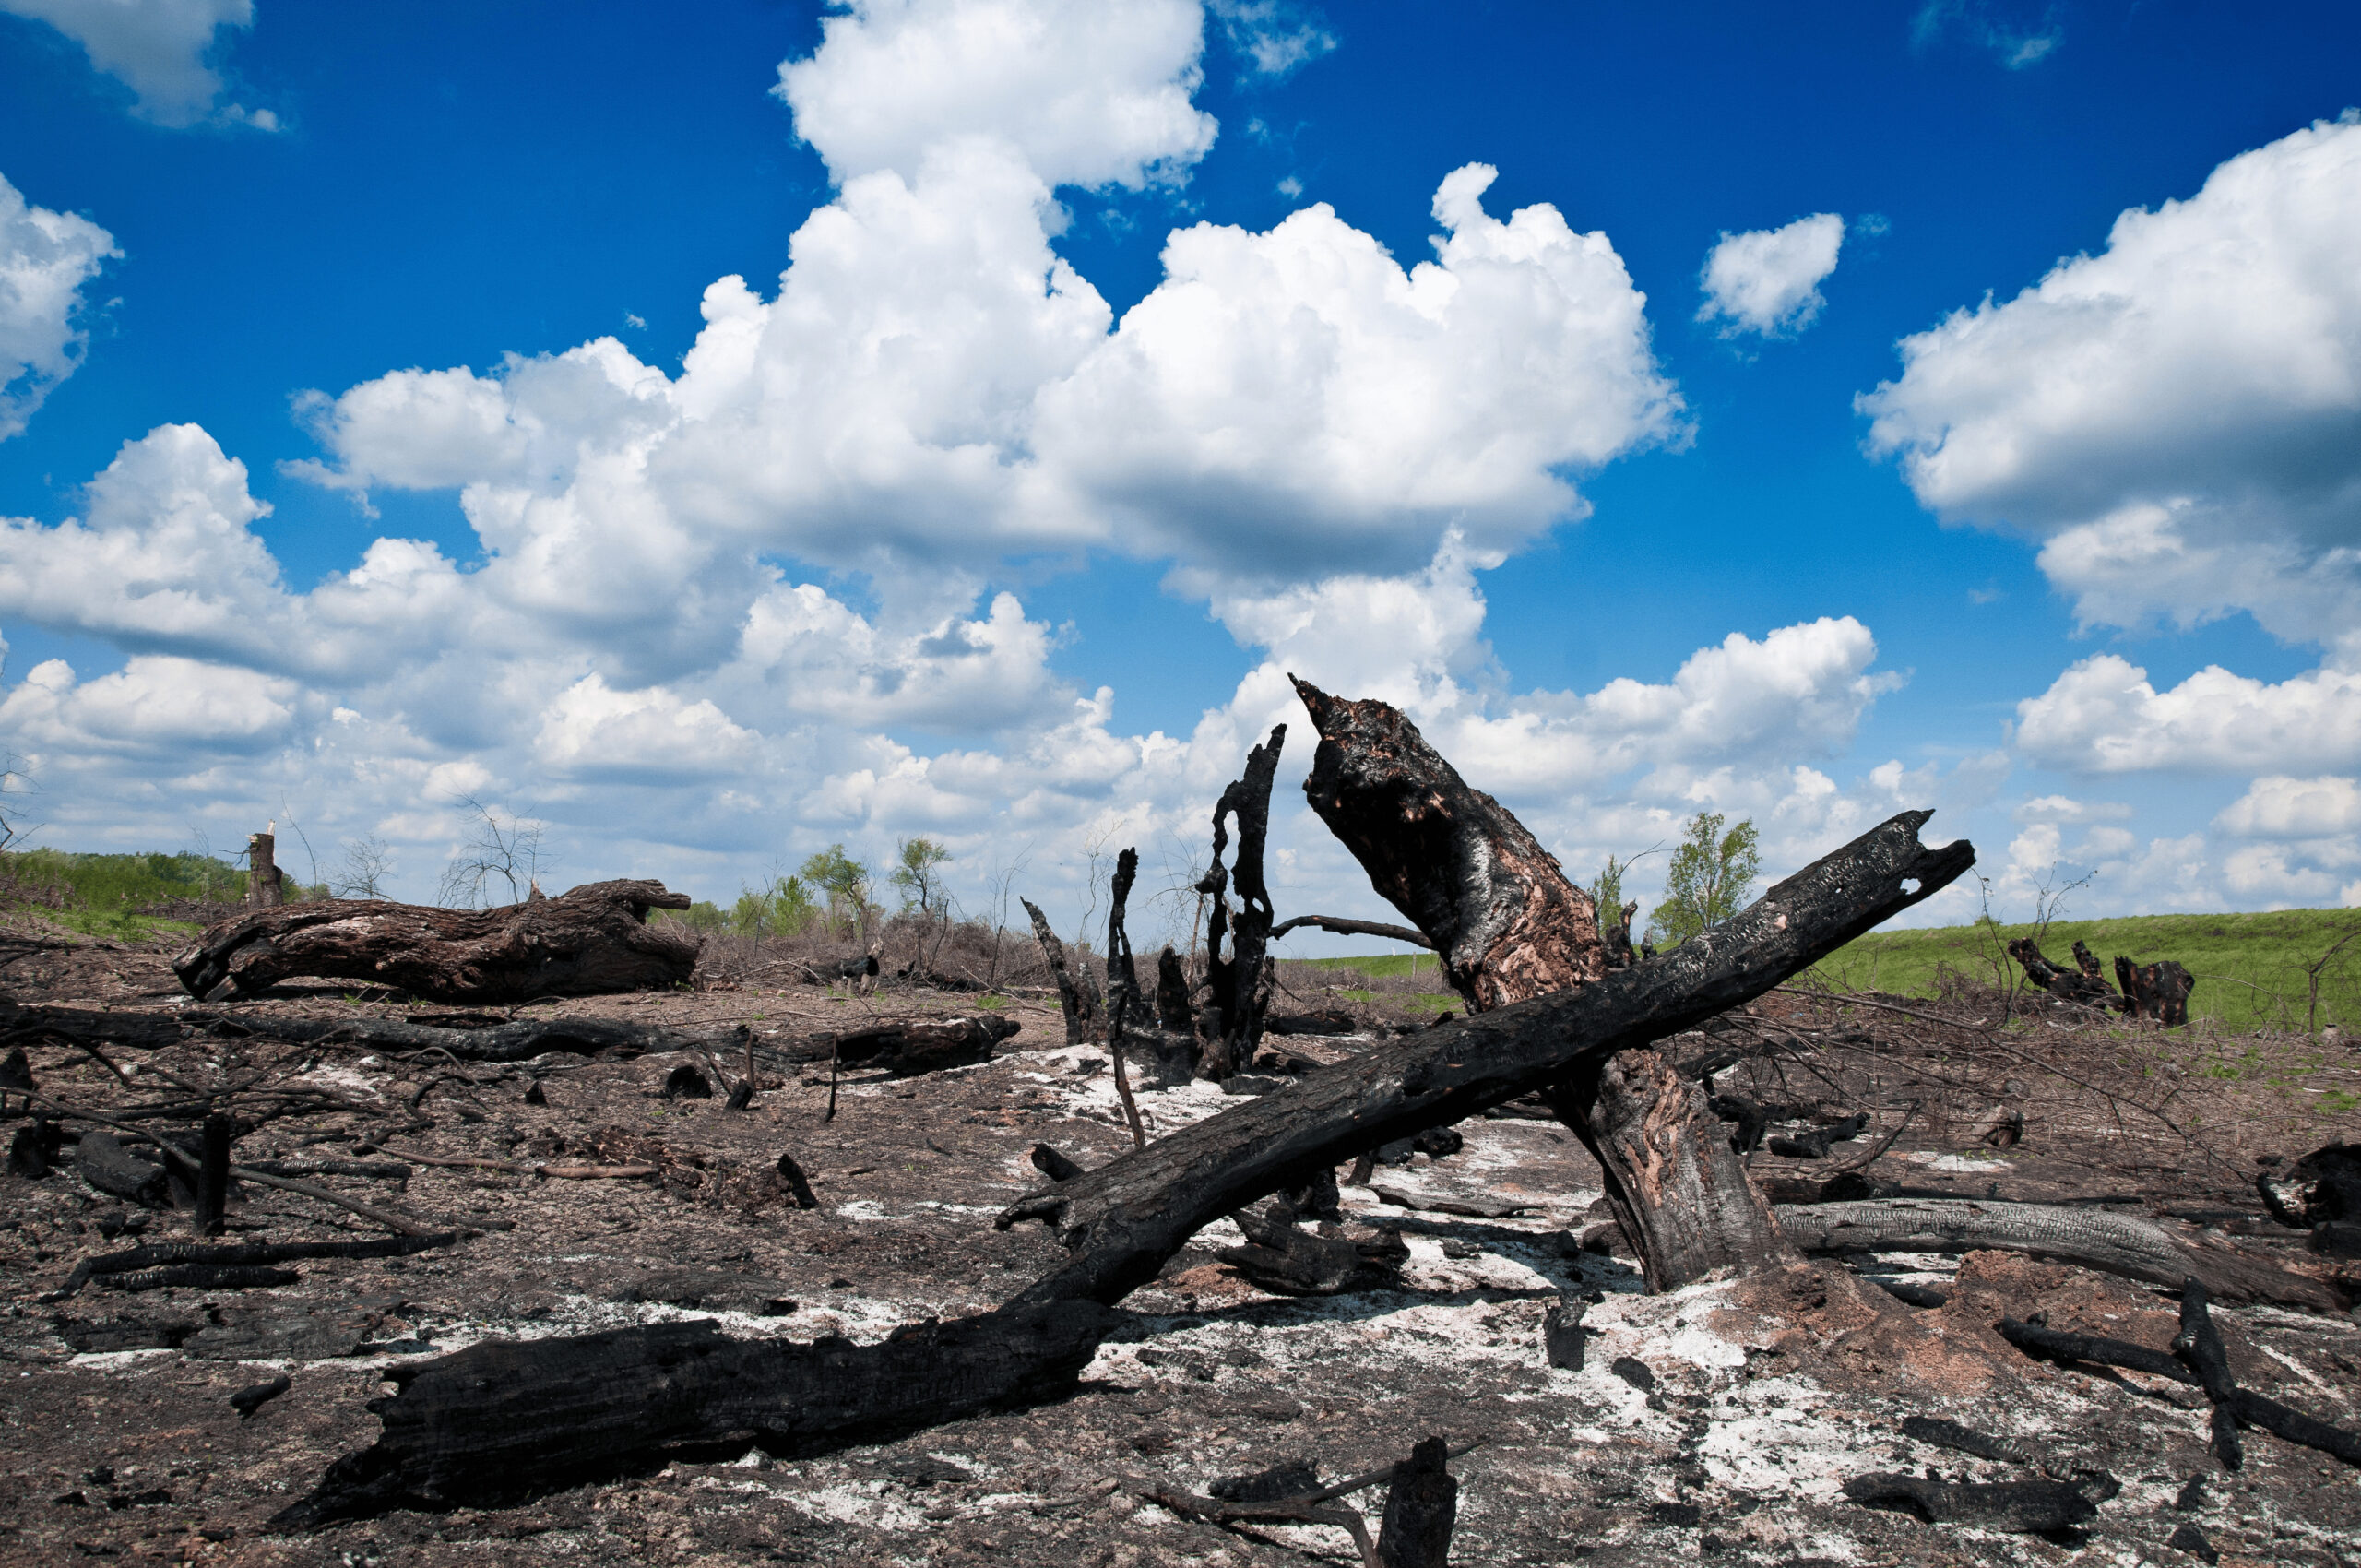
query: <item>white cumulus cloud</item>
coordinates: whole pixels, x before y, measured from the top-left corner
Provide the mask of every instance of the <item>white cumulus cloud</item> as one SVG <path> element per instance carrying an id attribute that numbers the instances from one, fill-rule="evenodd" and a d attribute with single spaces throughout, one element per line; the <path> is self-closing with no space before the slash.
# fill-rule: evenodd
<path id="1" fill-rule="evenodd" d="M 109 232 L 85 218 L 31 205 L 5 177 L 0 177 L 0 441 L 20 433 L 52 389 L 77 368 L 88 336 L 78 321 L 86 304 L 82 291 L 108 259 L 121 255 Z"/>
<path id="2" fill-rule="evenodd" d="M 82 46 L 94 67 L 133 89 L 138 115 L 162 126 L 184 127 L 209 118 L 243 123 L 267 132 L 279 128 L 273 112 L 231 104 L 215 111 L 225 84 L 219 73 L 208 63 L 220 30 L 250 28 L 255 13 L 253 0 L 0 0 L 0 10 L 47 23 Z"/>
<path id="3" fill-rule="evenodd" d="M 2017 528 L 2048 539 L 2042 564 L 2086 620 L 2130 625 L 2155 614 L 2184 620 L 2246 609 L 2280 636 L 2322 640 L 2361 623 L 2361 116 L 2311 125 L 2220 165 L 2193 197 L 2120 215 L 2102 253 L 2068 259 L 2014 299 L 1963 310 L 1902 343 L 1903 375 L 1860 398 L 1875 451 L 1898 455 L 1917 499 L 1947 519 Z"/>
<path id="4" fill-rule="evenodd" d="M 2161 693 L 2148 681 L 2146 671 L 2111 653 L 2081 660 L 2060 675 L 2046 693 L 2018 703 L 2017 742 L 2035 763 L 2079 772 L 2102 774 L 2155 770 L 2231 774 L 2361 766 L 2361 672 L 2331 665 L 2272 684 L 2210 666 Z"/>
<path id="5" fill-rule="evenodd" d="M 1775 230 L 1724 232 L 1708 255 L 1700 279 L 1705 300 L 1698 314 L 1699 321 L 1723 320 L 1726 337 L 1748 331 L 1767 337 L 1789 336 L 1811 325 L 1826 303 L 1818 287 L 1836 268 L 1845 224 L 1838 214 L 1821 213 L 1800 218 Z"/>

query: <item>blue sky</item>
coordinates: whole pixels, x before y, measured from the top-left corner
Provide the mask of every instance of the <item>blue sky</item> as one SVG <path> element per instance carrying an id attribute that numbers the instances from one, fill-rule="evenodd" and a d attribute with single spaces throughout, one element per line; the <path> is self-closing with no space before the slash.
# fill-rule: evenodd
<path id="1" fill-rule="evenodd" d="M 0 718 L 46 842 L 84 849 L 218 844 L 292 814 L 332 870 L 341 842 L 375 834 L 420 897 L 463 835 L 462 796 L 543 821 L 560 881 L 647 873 L 716 897 L 836 838 L 878 860 L 913 832 L 949 841 L 975 908 L 996 862 L 1077 913 L 1090 847 L 1139 842 L 1154 868 L 1201 850 L 1204 811 L 1258 731 L 1292 717 L 1291 780 L 1310 757 L 1279 671 L 1404 703 L 1468 775 L 1526 814 L 1577 873 L 1668 838 L 1699 808 L 1756 817 L 1783 871 L 1907 804 L 1976 839 L 2004 914 L 2086 873 L 2082 911 L 2361 903 L 2361 16 L 2345 6 L 1901 5 L 1783 7 L 929 0 L 855 6 L 292 7 L 262 0 L 0 0 Z M 1376 912 L 1358 873 L 1289 797 L 1277 884 L 1291 909 Z"/>

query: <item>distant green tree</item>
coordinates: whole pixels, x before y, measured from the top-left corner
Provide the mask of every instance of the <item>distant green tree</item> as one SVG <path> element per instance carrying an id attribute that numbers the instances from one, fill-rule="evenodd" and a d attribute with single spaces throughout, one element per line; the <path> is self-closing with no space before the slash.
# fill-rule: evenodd
<path id="1" fill-rule="evenodd" d="M 832 923 L 865 925 L 872 909 L 868 893 L 872 883 L 870 869 L 848 856 L 840 841 L 807 858 L 798 873 L 804 882 L 825 897 L 827 917 Z"/>
<path id="2" fill-rule="evenodd" d="M 903 894 L 905 911 L 914 909 L 927 915 L 941 915 L 947 901 L 938 868 L 954 859 L 948 849 L 929 838 L 921 837 L 902 840 L 897 847 L 898 863 L 888 881 Z"/>
<path id="3" fill-rule="evenodd" d="M 1689 821 L 1672 857 L 1664 895 L 1649 923 L 1646 939 L 1660 945 L 1674 945 L 1722 923 L 1744 908 L 1760 870 L 1757 829 L 1749 818 L 1725 831 L 1722 814 L 1701 812 Z"/>
<path id="4" fill-rule="evenodd" d="M 1611 853 L 1588 890 L 1592 897 L 1598 923 L 1603 931 L 1619 924 L 1624 902 L 1623 878 L 1631 867 Z"/>
<path id="5" fill-rule="evenodd" d="M 799 875 L 789 875 L 775 879 L 769 897 L 773 932 L 781 935 L 801 935 L 825 913 L 823 904 L 813 897 L 812 887 Z"/>

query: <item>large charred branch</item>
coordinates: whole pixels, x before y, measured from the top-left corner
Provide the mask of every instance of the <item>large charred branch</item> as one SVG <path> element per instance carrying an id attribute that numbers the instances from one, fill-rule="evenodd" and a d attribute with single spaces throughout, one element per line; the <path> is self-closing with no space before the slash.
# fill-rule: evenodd
<path id="1" fill-rule="evenodd" d="M 1303 1075 L 1282 1092 L 1252 1099 L 1010 1207 L 995 1222 L 1048 1221 L 1074 1255 L 1018 1298 L 1025 1301 L 1086 1298 L 1111 1303 L 1153 1277 L 1162 1264 L 1204 1225 L 1278 1190 L 1299 1187 L 1366 1149 L 1455 1123 L 1560 1079 L 1575 1068 L 1680 1031 L 1752 998 L 1954 880 L 1974 862 L 1973 847 L 1963 841 L 1934 850 L 1919 844 L 1916 832 L 1931 813 L 1906 813 L 1781 883 L 1732 921 L 1664 955 L 1586 985 L 1442 1024 Z"/>
<path id="2" fill-rule="evenodd" d="M 703 1324 L 669 1324 L 520 1344 L 484 1344 L 420 1367 L 401 1394 L 372 1405 L 386 1429 L 375 1446 L 338 1462 L 312 1497 L 279 1517 L 298 1528 L 411 1503 L 443 1507 L 495 1491 L 518 1493 L 564 1484 L 674 1446 L 746 1437 L 808 1451 L 932 1424 L 1065 1389 L 1120 1319 L 1106 1308 L 1150 1279 L 1204 1225 L 1282 1189 L 1301 1189 L 1362 1147 L 1455 1123 L 1554 1079 L 1577 1063 L 1678 1031 L 1753 998 L 1952 882 L 1974 862 L 1968 843 L 1930 850 L 1917 842 L 1924 812 L 1905 814 L 1780 884 L 1728 924 L 1596 984 L 1446 1023 L 1307 1074 L 1281 1092 L 1254 1099 L 1017 1203 L 995 1222 L 1045 1219 L 1073 1251 L 1070 1259 L 997 1312 L 950 1324 L 907 1328 L 883 1344 L 730 1342 Z"/>
<path id="3" fill-rule="evenodd" d="M 520 1003 L 545 996 L 602 994 L 685 983 L 694 968 L 702 939 L 683 925 L 649 926 L 650 909 L 686 909 L 691 899 L 650 880 L 623 880 L 585 885 L 557 897 L 478 911 L 359 900 L 322 900 L 259 910 L 213 926 L 172 963 L 184 989 L 201 1001 L 228 985 L 237 996 L 255 994 L 283 980 L 308 976 L 358 980 L 443 1002 L 475 1004 Z"/>
<path id="4" fill-rule="evenodd" d="M 178 1045 L 195 1038 L 260 1038 L 301 1044 L 353 1045 L 392 1055 L 438 1050 L 464 1062 L 515 1063 L 551 1053 L 634 1055 L 712 1045 L 737 1039 L 734 1027 L 715 1030 L 682 1030 L 598 1018 L 528 1019 L 460 1028 L 374 1017 L 320 1019 L 195 1010 L 145 1013 L 42 1006 L 12 1006 L 0 1000 L 0 1039 L 54 1039 L 66 1044 L 153 1050 Z"/>
<path id="5" fill-rule="evenodd" d="M 838 1336 L 810 1342 L 729 1339 L 709 1321 L 672 1323 L 579 1336 L 485 1343 L 416 1366 L 389 1369 L 401 1392 L 370 1403 L 385 1428 L 374 1445 L 337 1461 L 312 1494 L 273 1519 L 279 1528 L 316 1528 L 339 1518 L 405 1506 L 492 1504 L 617 1470 L 671 1447 L 753 1439 L 781 1454 L 857 1441 L 878 1442 L 986 1410 L 1056 1396 L 1067 1391 L 1118 1321 L 1116 1313 L 1088 1302 L 1013 1307 L 954 1323 L 905 1325 L 881 1345 L 859 1346 Z"/>
<path id="6" fill-rule="evenodd" d="M 1959 1253 L 1977 1250 L 2006 1251 L 2173 1288 L 2193 1274 L 2226 1300 L 2260 1300 L 2335 1311 L 2339 1300 L 2324 1284 L 2236 1252 L 2187 1244 L 2157 1223 L 2128 1216 L 2041 1205 L 1975 1200 L 1899 1199 L 1780 1206 L 1776 1216 L 1786 1237 L 1806 1253 L 1890 1252 Z"/>
<path id="7" fill-rule="evenodd" d="M 1411 928 L 1390 923 L 1314 914 L 1293 917 L 1273 928 L 1268 936 L 1275 942 L 1295 930 L 1309 927 L 1336 934 L 1370 936 L 1400 942 L 1433 951 L 1435 944 L 1426 934 Z"/>
<path id="8" fill-rule="evenodd" d="M 1362 863 L 1377 890 L 1412 920 L 1442 956 L 1449 980 L 1476 1012 L 1592 984 L 1630 966 L 1631 956 L 1604 940 L 1591 897 L 1504 806 L 1467 784 L 1400 711 L 1380 701 L 1338 699 L 1299 680 L 1295 684 L 1322 738 L 1304 791 L 1313 809 Z M 1649 1288 L 1667 1290 L 1721 1271 L 1751 1272 L 1792 1256 L 1702 1091 L 1639 1039 L 1626 1056 L 1592 1056 L 1548 1088 L 1547 1103 L 1600 1162 L 1610 1204 L 1640 1251 Z"/>
<path id="9" fill-rule="evenodd" d="M 1271 794 L 1287 729 L 1284 723 L 1274 727 L 1267 741 L 1251 751 L 1241 776 L 1227 787 L 1214 808 L 1211 868 L 1194 889 L 1207 896 L 1206 985 L 1211 999 L 1202 1033 L 1206 1037 L 1201 1066 L 1203 1075 L 1219 1080 L 1240 1071 L 1252 1058 L 1274 985 L 1266 954 L 1273 932 L 1274 911 L 1265 883 L 1264 864 Z M 1234 866 L 1224 864 L 1231 817 L 1239 827 Z M 1239 908 L 1232 913 L 1228 893 L 1234 888 Z"/>

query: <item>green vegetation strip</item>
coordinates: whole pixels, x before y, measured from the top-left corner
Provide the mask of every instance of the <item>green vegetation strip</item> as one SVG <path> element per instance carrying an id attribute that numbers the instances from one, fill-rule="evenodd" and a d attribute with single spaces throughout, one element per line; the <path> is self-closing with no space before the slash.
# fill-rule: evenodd
<path id="1" fill-rule="evenodd" d="M 2317 979 L 2317 1027 L 2361 1028 L 2361 934 L 2321 962 L 2342 937 L 2361 931 L 2361 908 L 2236 914 L 2181 914 L 2055 921 L 2038 934 L 2032 926 L 1995 924 L 1879 931 L 1857 939 L 1817 966 L 1810 978 L 1835 990 L 1932 997 L 1962 980 L 1984 987 L 2023 979 L 2004 951 L 2011 939 L 2034 936 L 2052 962 L 2071 967 L 2071 944 L 2079 938 L 2097 956 L 2110 984 L 2118 954 L 2140 965 L 2174 958 L 2198 978 L 2190 1013 L 2236 1028 L 2310 1027 L 2314 982 Z"/>

